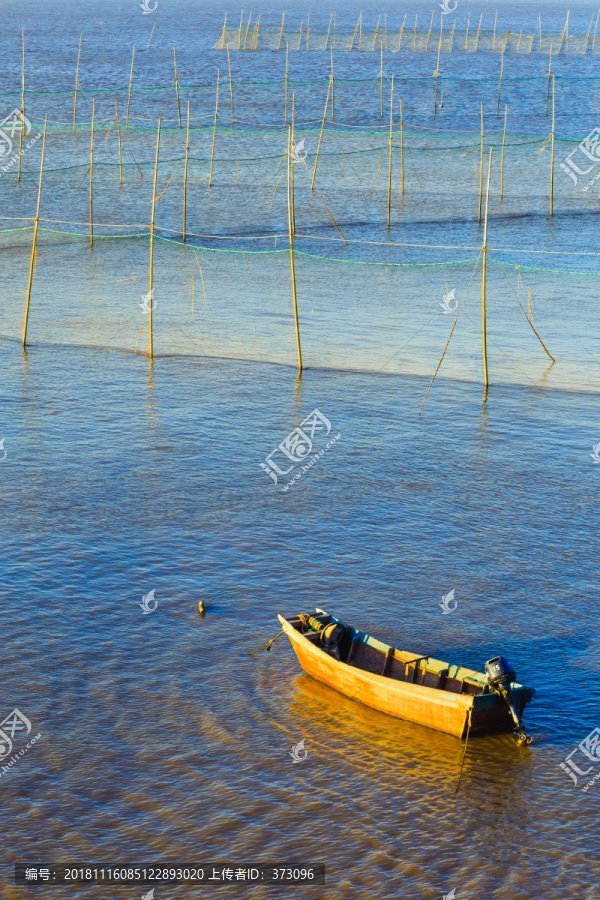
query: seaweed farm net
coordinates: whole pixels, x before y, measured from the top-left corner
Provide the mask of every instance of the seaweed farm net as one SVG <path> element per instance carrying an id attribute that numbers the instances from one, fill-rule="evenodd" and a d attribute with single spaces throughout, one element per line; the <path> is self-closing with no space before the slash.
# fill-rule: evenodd
<path id="1" fill-rule="evenodd" d="M 478 219 L 482 184 L 481 173 L 482 142 L 479 133 L 453 134 L 418 131 L 395 120 L 392 128 L 350 130 L 329 125 L 322 130 L 297 122 L 294 133 L 294 185 L 296 230 L 301 233 L 333 228 L 334 239 L 340 236 L 336 224 L 347 238 L 386 225 L 389 199 L 392 225 L 427 224 L 431 230 L 444 229 L 432 244 L 449 244 L 447 229 L 471 233 L 471 222 Z M 187 234 L 259 241 L 263 250 L 274 246 L 273 237 L 287 232 L 287 127 L 257 130 L 221 124 L 216 127 L 191 128 L 186 168 L 186 129 L 162 129 L 158 174 L 158 226 L 165 235 L 182 235 L 184 181 L 187 190 Z M 483 140 L 484 169 L 490 147 L 493 151 L 490 219 L 548 215 L 552 190 L 554 214 L 560 219 L 570 213 L 591 214 L 598 211 L 600 144 L 593 144 L 599 164 L 595 167 L 570 139 L 554 138 L 554 173 L 552 169 L 552 139 L 490 131 Z M 148 228 L 155 158 L 156 130 L 119 128 L 114 125 L 95 126 L 92 185 L 94 229 L 97 234 L 135 234 Z M 91 127 L 71 129 L 49 126 L 44 167 L 41 213 L 42 222 L 63 230 L 86 231 L 89 225 Z M 39 172 L 39 144 L 24 156 L 20 176 L 14 160 L 0 176 L 4 228 L 11 221 L 31 220 L 35 211 Z M 570 156 L 580 164 L 576 185 L 565 160 Z"/>
<path id="2" fill-rule="evenodd" d="M 291 78 L 260 84 L 230 77 L 215 84 L 116 87 L 26 93 L 26 124 L 11 133 L 0 161 L 2 291 L 0 336 L 21 339 L 38 193 L 42 116 L 49 114 L 28 330 L 28 342 L 64 343 L 148 353 L 149 234 L 154 178 L 156 174 L 153 324 L 154 353 L 232 356 L 295 365 L 296 356 L 289 231 L 293 233 L 300 332 L 305 365 L 433 375 L 457 314 L 459 318 L 441 374 L 481 380 L 481 262 L 486 166 L 492 149 L 487 247 L 487 321 L 491 379 L 598 390 L 598 369 L 591 337 L 598 326 L 600 128 L 593 128 L 599 79 L 587 69 L 572 77 L 564 67 L 555 76 L 489 77 L 491 52 L 481 54 L 483 76 L 409 76 L 380 69 L 379 77 L 338 78 L 324 69 L 314 81 Z M 568 51 L 586 61 L 589 57 L 572 35 Z M 158 166 L 155 161 L 158 116 L 162 121 Z M 4 93 L 2 103 L 16 104 L 15 94 Z"/>
<path id="3" fill-rule="evenodd" d="M 276 61 L 270 68 L 275 80 L 245 80 L 235 59 L 230 60 L 230 70 L 221 71 L 218 91 L 216 83 L 174 82 L 172 72 L 165 73 L 165 85 L 148 85 L 149 72 L 139 70 L 129 90 L 125 69 L 115 87 L 79 86 L 76 99 L 73 87 L 26 92 L 25 112 L 30 120 L 40 126 L 46 114 L 51 125 L 90 125 L 92 99 L 96 107 L 96 122 L 107 125 L 115 120 L 115 105 L 123 125 L 153 128 L 159 116 L 167 126 L 184 126 L 188 102 L 190 106 L 192 126 L 211 126 L 218 92 L 218 117 L 222 125 L 280 126 L 291 119 L 293 99 L 297 123 L 319 126 L 328 92 L 328 77 L 331 71 L 329 53 L 317 66 L 317 77 L 310 79 L 302 58 L 290 62 L 287 78 L 285 61 L 275 54 Z M 481 74 L 463 73 L 442 57 L 437 67 L 436 55 L 429 53 L 420 63 L 438 72 L 438 76 L 394 71 L 399 63 L 388 55 L 368 68 L 368 75 L 349 77 L 345 67 L 334 68 L 334 95 L 328 106 L 327 121 L 338 126 L 382 128 L 388 120 L 391 78 L 394 74 L 397 119 L 399 98 L 403 100 L 407 124 L 429 129 L 441 120 L 446 123 L 446 130 L 478 131 L 481 102 L 484 106 L 488 127 L 498 130 L 498 119 L 507 104 L 513 131 L 542 135 L 551 131 L 551 108 L 547 60 L 524 75 L 514 56 L 505 62 L 493 56 L 483 58 Z M 595 69 L 568 74 L 564 57 L 553 63 L 557 132 L 576 137 L 580 128 L 596 118 L 600 94 L 600 80 Z M 21 107 L 21 91 L 0 91 L 0 108 L 8 111 Z"/>
<path id="4" fill-rule="evenodd" d="M 444 363 L 443 374 L 466 380 L 481 379 L 480 255 L 458 261 L 432 264 L 393 264 L 337 260 L 297 250 L 295 258 L 304 365 L 432 376 L 458 311 L 459 321 Z M 296 357 L 288 250 L 252 251 L 219 250 L 159 239 L 155 249 L 154 355 L 184 354 L 242 358 L 294 365 Z M 492 380 L 536 384 L 546 377 L 548 385 L 597 390 L 600 376 L 594 335 L 600 325 L 598 275 L 519 268 L 491 257 L 488 270 L 488 348 Z M 87 238 L 42 230 L 40 234 L 29 324 L 30 341 L 146 352 L 148 344 L 148 314 L 142 309 L 148 276 L 148 236 L 98 239 L 91 252 Z M 0 257 L 11 262 L 4 267 L 1 330 L 2 336 L 20 340 L 32 237 L 29 230 L 1 234 Z M 556 362 L 554 366 L 527 320 L 528 315 Z M 441 300 L 450 293 L 449 315 Z"/>

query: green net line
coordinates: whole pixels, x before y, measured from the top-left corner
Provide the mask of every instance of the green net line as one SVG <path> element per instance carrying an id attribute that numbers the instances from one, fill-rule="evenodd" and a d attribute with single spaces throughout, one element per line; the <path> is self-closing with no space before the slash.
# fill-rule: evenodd
<path id="1" fill-rule="evenodd" d="M 596 278 L 600 277 L 600 271 L 595 272 L 591 271 L 571 270 L 566 270 L 537 266 L 526 265 L 521 263 L 510 263 L 506 261 L 499 260 L 489 255 L 490 252 L 488 248 L 488 261 L 497 266 L 515 269 L 521 269 L 529 271 L 538 271 L 553 274 L 562 274 L 574 276 L 587 276 Z"/>
<path id="2" fill-rule="evenodd" d="M 448 132 L 428 129 L 420 123 L 418 128 L 405 123 L 403 133 L 405 141 L 431 141 L 431 147 L 411 147 L 412 150 L 425 149 L 450 150 L 467 149 L 472 145 L 441 142 L 453 138 L 478 139 L 480 132 L 478 128 Z M 257 123 L 236 117 L 236 122 L 232 124 L 224 112 L 222 119 L 217 120 L 217 133 L 219 137 L 253 137 L 262 138 L 272 135 L 280 139 L 286 135 L 290 123 Z M 389 122 L 378 125 L 370 123 L 365 125 L 328 121 L 323 128 L 323 139 L 352 133 L 357 136 L 386 138 L 385 144 L 375 148 L 362 148 L 355 152 L 366 152 L 387 148 L 387 137 L 389 133 Z M 69 137 L 91 133 L 91 122 L 78 120 L 75 133 L 72 127 L 72 121 L 54 122 L 47 121 L 47 133 Z M 506 131 L 506 148 L 543 142 L 549 139 L 552 125 L 548 122 L 548 132 L 544 134 L 528 134 L 521 131 Z M 484 132 L 486 144 L 501 142 L 503 117 L 487 113 Z M 152 118 L 149 125 L 131 124 L 127 129 L 121 121 L 120 130 L 123 142 L 132 134 L 152 135 L 156 133 L 156 119 Z M 317 135 L 321 128 L 321 120 L 313 119 L 306 120 L 295 119 L 296 138 L 300 138 L 300 132 L 307 131 Z M 212 120 L 210 124 L 196 125 L 190 124 L 190 137 L 212 134 L 214 127 L 214 115 L 192 117 Z M 95 120 L 94 129 L 105 137 L 119 130 L 114 117 L 105 121 Z M 185 142 L 185 128 L 161 120 L 161 133 L 173 136 L 180 134 Z M 555 142 L 580 142 L 582 133 L 575 135 L 555 134 Z M 400 132 L 398 116 L 394 115 L 393 136 L 395 145 L 399 140 Z M 43 119 L 30 116 L 32 127 L 43 128 Z M 279 154 L 265 156 L 247 157 L 233 157 L 233 159 L 266 159 Z M 327 155 L 326 143 L 320 155 Z"/>
<path id="3" fill-rule="evenodd" d="M 218 141 L 214 155 L 214 164 L 223 167 L 238 163 L 245 164 L 275 163 L 285 157 L 285 147 L 281 146 L 278 152 L 250 155 L 229 155 L 222 141 L 244 135 L 248 136 L 247 132 L 237 132 L 231 129 L 218 129 Z M 327 146 L 327 138 L 335 137 L 337 133 L 325 131 L 320 156 L 321 166 L 334 164 L 338 159 L 341 167 L 348 158 L 369 157 L 388 152 L 388 143 L 382 141 L 372 146 L 339 148 Z M 450 144 L 440 143 L 415 145 L 412 141 L 423 141 L 430 136 L 425 134 L 404 132 L 404 150 L 415 155 L 435 153 L 470 153 L 479 148 L 478 134 L 474 133 L 461 136 L 474 138 L 471 143 Z M 121 164 L 123 171 L 153 166 L 155 160 L 134 155 L 145 150 L 149 153 L 151 148 L 126 145 L 124 149 L 124 157 L 120 164 L 118 158 L 107 159 L 99 155 L 106 151 L 101 145 L 96 149 L 95 170 L 117 170 Z M 505 143 L 505 153 L 508 158 L 513 150 L 531 147 L 540 147 L 550 141 L 550 136 L 539 137 L 507 136 Z M 89 168 L 89 160 L 83 157 L 80 162 L 64 165 L 45 164 L 44 176 L 59 173 L 71 173 Z M 159 165 L 162 167 L 184 163 L 185 153 L 160 155 Z M 485 138 L 485 147 L 499 149 L 502 145 L 502 136 L 489 133 Z M 206 164 L 210 161 L 211 155 L 207 148 L 206 155 L 188 153 L 188 163 Z M 21 169 L 21 179 L 40 177 L 37 165 Z M 555 136 L 555 147 L 574 145 L 579 139 Z M 212 129 L 190 129 L 190 138 L 202 138 L 212 133 Z M 17 179 L 16 167 L 3 172 L 0 162 L 0 178 Z M 399 155 L 399 132 L 394 130 L 394 154 Z M 308 168 L 312 171 L 315 161 L 311 158 Z M 317 133 L 304 129 L 303 136 Z M 559 151 L 555 151 L 555 158 L 560 162 Z M 380 134 L 370 133 L 374 137 L 383 138 Z M 63 133 L 69 140 L 72 135 Z M 84 155 L 87 149 L 83 147 L 81 151 Z M 107 128 L 105 137 L 111 132 Z M 268 132 L 263 132 L 262 136 L 268 136 Z M 281 131 L 277 137 L 286 133 Z M 178 133 L 176 128 L 171 134 Z M 54 131 L 55 136 L 61 133 Z"/>
<path id="4" fill-rule="evenodd" d="M 440 76 L 447 82 L 471 84 L 497 84 L 499 76 L 481 76 L 453 75 L 440 71 Z M 129 93 L 128 84 L 119 87 L 105 88 L 86 88 L 79 86 L 77 91 L 78 95 L 91 97 L 112 96 L 116 93 Z M 232 80 L 233 87 L 250 89 L 255 88 L 270 88 L 283 90 L 285 85 L 283 80 L 261 82 L 257 81 L 246 82 Z M 131 89 L 131 95 L 172 92 L 176 89 L 174 81 L 167 85 L 137 86 L 133 83 Z M 539 82 L 547 83 L 548 75 L 509 76 L 503 74 L 503 85 Z M 74 87 L 61 90 L 37 91 L 26 89 L 25 97 L 55 97 L 74 96 Z M 341 85 L 358 85 L 381 84 L 380 74 L 369 77 L 348 79 L 335 76 L 335 83 Z M 432 75 L 412 75 L 401 73 L 394 73 L 395 84 L 406 82 L 427 85 L 431 83 Z M 556 82 L 586 81 L 595 82 L 600 81 L 600 76 L 552 73 Z M 179 81 L 179 90 L 204 90 L 216 92 L 216 82 L 186 83 Z M 327 88 L 328 79 L 299 80 L 289 77 L 287 88 L 317 85 Z M 0 90 L 0 97 L 21 97 L 21 90 Z M 225 92 L 229 89 L 230 79 L 225 79 L 220 82 L 220 89 Z M 391 80 L 384 72 L 383 83 L 389 85 Z"/>
<path id="5" fill-rule="evenodd" d="M 279 139 L 287 133 L 289 125 L 272 123 L 246 128 L 239 128 L 219 121 L 217 125 L 218 135 L 222 137 L 267 137 L 272 134 Z M 385 125 L 358 125 L 328 122 L 323 129 L 323 136 L 343 136 L 348 129 L 358 131 L 357 136 L 386 138 L 389 134 L 389 122 Z M 462 138 L 479 138 L 479 129 L 456 131 L 449 133 L 424 130 L 422 125 L 417 129 L 405 124 L 403 130 L 404 140 L 447 139 L 451 137 Z M 550 135 L 531 135 L 506 131 L 506 146 L 544 142 Z M 126 129 L 121 125 L 121 135 L 124 140 L 129 133 L 156 134 L 156 121 L 154 120 L 154 127 L 131 125 Z M 64 134 L 67 138 L 73 135 L 72 125 L 48 122 L 47 129 L 48 133 Z M 308 121 L 295 119 L 296 138 L 300 129 L 307 128 L 315 134 L 320 133 L 320 122 L 317 128 L 313 119 Z M 161 134 L 179 135 L 185 140 L 185 129 L 161 122 Z M 117 134 L 115 119 L 105 122 L 95 121 L 95 130 Z M 194 126 L 190 123 L 190 136 L 208 134 L 212 134 L 214 123 L 210 125 Z M 443 150 L 462 149 L 468 145 L 435 143 L 435 149 Z M 78 124 L 75 134 L 91 132 L 91 123 L 83 122 Z M 393 130 L 394 139 L 399 140 L 400 131 L 399 122 L 395 118 Z M 485 137 L 498 139 L 502 132 L 489 130 L 490 122 Z M 581 140 L 579 136 L 575 137 L 554 135 L 556 141 Z M 44 124 L 32 119 L 36 126 Z M 239 120 L 239 124 L 243 124 L 243 120 Z"/>
<path id="6" fill-rule="evenodd" d="M 450 260 L 412 263 L 372 260 L 346 259 L 319 254 L 294 248 L 294 255 L 325 262 L 348 265 L 401 268 L 436 268 L 475 264 L 481 255 Z M 209 253 L 244 255 L 274 255 L 289 254 L 289 246 L 264 250 L 216 248 L 154 233 L 156 240 Z M 488 262 L 495 266 L 518 270 L 535 271 L 573 276 L 600 277 L 600 271 L 563 269 L 509 262 L 492 256 L 494 248 L 488 246 Z M 67 231 L 39 225 L 38 232 L 89 240 L 89 232 Z M 149 230 L 116 235 L 94 234 L 94 240 L 103 241 L 118 239 L 149 238 Z M 395 243 L 389 242 L 385 244 L 379 242 L 380 246 L 393 246 L 404 248 L 417 246 L 426 249 L 438 249 L 441 245 L 414 244 Z M 600 256 L 600 252 L 594 253 L 587 251 L 536 251 L 550 254 L 557 253 L 573 256 L 588 255 Z M 0 229 L 0 236 L 15 233 L 33 232 L 33 226 L 23 226 L 18 228 Z M 210 234 L 210 240 L 228 240 L 246 238 L 242 235 L 224 237 Z M 287 241 L 287 234 L 263 236 L 256 239 L 263 240 L 282 239 Z M 501 252 L 524 252 L 522 251 L 503 248 Z M 99 223 L 95 223 L 95 227 L 107 227 Z M 201 236 L 189 232 L 188 237 Z M 350 239 L 349 243 L 365 243 Z M 376 247 L 378 242 L 368 242 Z M 296 239 L 304 237 L 296 234 Z"/>

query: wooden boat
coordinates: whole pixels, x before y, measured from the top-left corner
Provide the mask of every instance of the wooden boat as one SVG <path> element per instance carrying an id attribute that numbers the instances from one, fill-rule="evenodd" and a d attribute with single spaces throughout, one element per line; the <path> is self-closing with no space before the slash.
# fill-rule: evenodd
<path id="1" fill-rule="evenodd" d="M 528 741 L 520 723 L 520 718 L 526 705 L 536 692 L 515 682 L 513 671 L 507 699 L 505 690 L 491 686 L 488 674 L 394 648 L 318 609 L 315 614 L 301 614 L 287 619 L 279 615 L 280 625 L 290 641 L 302 668 L 308 674 L 345 695 L 392 716 L 431 727 L 464 739 L 470 733 L 517 728 L 520 742 Z M 512 716 L 509 706 L 511 697 L 514 704 Z"/>

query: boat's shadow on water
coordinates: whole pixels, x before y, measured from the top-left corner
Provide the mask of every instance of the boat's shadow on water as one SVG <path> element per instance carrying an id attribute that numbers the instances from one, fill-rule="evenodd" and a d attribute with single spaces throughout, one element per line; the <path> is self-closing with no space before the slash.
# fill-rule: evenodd
<path id="1" fill-rule="evenodd" d="M 315 763 L 326 755 L 330 763 L 335 758 L 339 767 L 355 770 L 355 775 L 368 774 L 369 779 L 387 771 L 397 777 L 405 776 L 420 781 L 427 780 L 454 792 L 465 752 L 465 742 L 453 736 L 422 725 L 394 718 L 343 695 L 304 673 L 294 678 L 290 686 L 291 696 L 287 715 L 295 721 L 296 732 L 306 736 L 306 745 Z M 512 781 L 516 771 L 529 770 L 532 764 L 531 749 L 517 747 L 510 732 L 497 732 L 490 734 L 470 736 L 467 747 L 467 770 L 475 764 L 489 771 L 494 771 L 501 782 Z"/>

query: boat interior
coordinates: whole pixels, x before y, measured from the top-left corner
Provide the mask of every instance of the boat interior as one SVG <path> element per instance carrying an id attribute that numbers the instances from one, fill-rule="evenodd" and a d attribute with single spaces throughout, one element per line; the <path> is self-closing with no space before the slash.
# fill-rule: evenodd
<path id="1" fill-rule="evenodd" d="M 368 672 L 395 680 L 459 694 L 477 695 L 491 692 L 486 674 L 438 660 L 426 655 L 420 655 L 396 649 L 363 632 L 346 625 L 334 616 L 319 611 L 314 614 L 301 614 L 286 620 L 309 641 L 341 662 Z"/>

